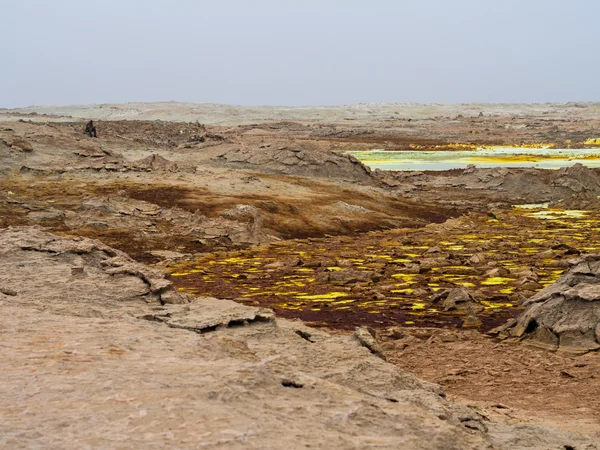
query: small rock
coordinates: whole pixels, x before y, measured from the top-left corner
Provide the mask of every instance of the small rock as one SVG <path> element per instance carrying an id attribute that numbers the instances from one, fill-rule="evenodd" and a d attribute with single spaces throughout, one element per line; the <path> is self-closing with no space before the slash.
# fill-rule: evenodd
<path id="1" fill-rule="evenodd" d="M 178 292 L 174 289 L 170 289 L 160 294 L 160 298 L 163 303 L 168 304 L 184 304 L 189 303 L 188 298 Z"/>
<path id="2" fill-rule="evenodd" d="M 502 267 L 497 267 L 485 273 L 485 276 L 489 278 L 498 277 L 504 277 L 508 275 L 510 273 L 506 268 Z"/>
<path id="3" fill-rule="evenodd" d="M 533 291 L 541 289 L 542 287 L 540 284 L 535 281 L 531 279 L 526 278 L 524 279 L 520 279 L 517 283 L 520 289 Z"/>
<path id="4" fill-rule="evenodd" d="M 368 349 L 375 355 L 382 359 L 388 361 L 382 349 L 379 345 L 376 339 L 368 328 L 362 327 L 357 327 L 355 330 L 354 336 L 360 344 Z"/>
<path id="5" fill-rule="evenodd" d="M 15 137 L 9 145 L 14 149 L 18 150 L 22 152 L 32 152 L 33 148 L 32 144 L 24 139 L 19 137 Z"/>
<path id="6" fill-rule="evenodd" d="M 74 276 L 85 276 L 84 267 L 80 266 L 81 267 L 71 267 L 71 275 Z"/>
<path id="7" fill-rule="evenodd" d="M 536 257 L 540 259 L 550 259 L 554 258 L 554 252 L 551 250 L 547 250 L 537 254 Z"/>
<path id="8" fill-rule="evenodd" d="M 462 326 L 462 328 L 469 329 L 478 329 L 482 327 L 483 326 L 483 322 L 474 314 L 469 314 L 464 320 Z"/>
<path id="9" fill-rule="evenodd" d="M 17 295 L 17 291 L 14 290 L 6 287 L 0 287 L 0 293 L 4 294 L 8 296 L 15 296 Z"/>
<path id="10" fill-rule="evenodd" d="M 474 265 L 478 264 L 482 264 L 485 262 L 486 258 L 485 259 L 485 254 L 481 253 L 477 253 L 471 257 L 468 261 L 469 263 Z"/>

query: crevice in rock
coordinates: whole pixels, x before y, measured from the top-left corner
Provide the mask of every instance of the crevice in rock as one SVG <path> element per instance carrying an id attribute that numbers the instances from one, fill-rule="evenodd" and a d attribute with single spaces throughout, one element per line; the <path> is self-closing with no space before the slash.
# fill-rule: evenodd
<path id="1" fill-rule="evenodd" d="M 315 342 L 310 333 L 306 331 L 302 330 L 295 330 L 295 333 L 303 339 L 311 343 L 313 343 Z"/>
<path id="2" fill-rule="evenodd" d="M 281 381 L 282 386 L 287 387 L 295 388 L 300 389 L 298 388 L 302 388 L 305 386 L 302 384 L 292 380 L 285 379 Z"/>
<path id="3" fill-rule="evenodd" d="M 525 334 L 533 333 L 538 327 L 538 324 L 536 320 L 532 319 L 528 324 L 525 330 Z"/>

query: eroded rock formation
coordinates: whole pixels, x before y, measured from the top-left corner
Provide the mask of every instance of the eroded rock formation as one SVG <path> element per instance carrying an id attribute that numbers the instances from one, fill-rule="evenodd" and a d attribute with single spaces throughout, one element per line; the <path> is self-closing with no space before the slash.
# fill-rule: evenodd
<path id="1" fill-rule="evenodd" d="M 582 256 L 572 261 L 570 269 L 554 283 L 527 300 L 524 304 L 527 308 L 516 320 L 510 322 L 498 330 L 503 336 L 516 337 L 542 347 L 570 352 L 582 352 L 600 350 L 600 254 Z"/>

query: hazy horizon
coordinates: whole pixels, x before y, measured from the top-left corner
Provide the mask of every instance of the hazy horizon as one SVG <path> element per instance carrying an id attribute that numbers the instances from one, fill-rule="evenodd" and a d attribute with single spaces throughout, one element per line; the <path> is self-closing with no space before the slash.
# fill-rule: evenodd
<path id="1" fill-rule="evenodd" d="M 332 106 L 374 103 L 462 104 L 467 103 L 559 103 L 600 101 L 598 41 L 592 19 L 600 15 L 600 3 L 589 0 L 542 0 L 487 2 L 472 0 L 373 1 L 368 4 L 355 0 L 307 1 L 289 5 L 273 0 L 202 2 L 190 0 L 171 2 L 160 0 L 108 0 L 100 3 L 64 1 L 21 0 L 4 2 L 0 44 L 2 59 L 0 108 L 52 105 L 69 105 L 171 101 L 246 106 Z"/>
<path id="2" fill-rule="evenodd" d="M 204 105 L 227 106 L 245 108 L 326 108 L 330 107 L 335 108 L 347 106 L 374 105 L 409 105 L 436 106 L 487 105 L 493 106 L 504 105 L 557 105 L 580 104 L 600 104 L 600 101 L 589 100 L 557 102 L 477 102 L 479 101 L 467 102 L 444 103 L 438 102 L 372 102 L 350 103 L 327 104 L 290 105 L 280 104 L 245 104 L 202 102 L 197 102 L 170 100 L 157 100 L 153 101 L 129 101 L 109 103 L 104 102 L 100 103 L 38 104 L 34 104 L 23 106 L 9 107 L 0 107 L 0 109 L 13 109 L 18 110 L 22 109 L 51 107 L 56 108 L 62 108 L 109 105 L 144 104 L 176 103 L 183 104 Z"/>

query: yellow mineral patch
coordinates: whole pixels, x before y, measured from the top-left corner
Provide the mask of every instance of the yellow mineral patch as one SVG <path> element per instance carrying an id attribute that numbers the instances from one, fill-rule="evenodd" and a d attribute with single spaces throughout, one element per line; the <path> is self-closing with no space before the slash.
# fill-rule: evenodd
<path id="1" fill-rule="evenodd" d="M 584 141 L 585 146 L 586 145 L 597 146 L 600 146 L 600 138 L 591 138 Z"/>
<path id="2" fill-rule="evenodd" d="M 344 300 L 337 300 L 332 302 L 332 304 L 337 305 L 347 304 L 355 302 L 355 300 L 353 299 L 346 299 Z"/>
<path id="3" fill-rule="evenodd" d="M 481 302 L 487 310 L 488 309 L 495 309 L 510 308 L 515 306 L 511 303 L 503 303 L 487 301 L 483 300 L 485 301 L 481 301 Z"/>
<path id="4" fill-rule="evenodd" d="M 252 293 L 242 294 L 243 297 L 252 297 L 261 296 L 272 295 L 272 293 L 268 291 L 264 291 L 266 292 L 256 292 Z"/>
<path id="5" fill-rule="evenodd" d="M 489 296 L 482 304 L 487 312 L 480 315 L 486 327 L 514 315 L 517 307 L 508 298 L 519 291 L 515 284 L 518 272 L 534 267 L 541 286 L 548 286 L 563 274 L 565 260 L 571 256 L 536 258 L 539 253 L 546 252 L 557 244 L 563 244 L 583 253 L 600 250 L 600 211 L 568 211 L 539 205 L 522 205 L 500 213 L 499 222 L 488 222 L 488 215 L 477 213 L 456 220 L 456 227 L 445 228 L 438 234 L 425 229 L 384 231 L 363 234 L 360 239 L 339 236 L 321 239 L 288 241 L 285 245 L 256 247 L 236 253 L 216 253 L 201 256 L 198 260 L 170 266 L 166 269 L 176 286 L 189 292 L 226 298 L 246 298 L 248 304 L 255 301 L 287 311 L 290 317 L 299 317 L 301 312 L 308 311 L 316 315 L 315 321 L 327 324 L 343 315 L 355 320 L 368 314 L 367 324 L 389 324 L 397 310 L 405 312 L 406 325 L 441 326 L 454 326 L 455 314 L 432 309 L 428 299 L 432 294 L 452 287 L 482 288 L 479 294 Z M 265 261 L 284 261 L 299 257 L 305 254 L 331 271 L 346 270 L 348 265 L 354 270 L 373 270 L 378 264 L 365 264 L 365 260 L 384 260 L 389 263 L 377 282 L 356 284 L 353 290 L 329 285 L 334 292 L 324 292 L 328 284 L 314 283 L 316 269 L 308 267 L 285 267 L 267 273 L 263 268 Z M 420 273 L 389 273 L 395 267 L 398 272 L 413 271 L 403 266 L 423 257 L 423 251 L 437 245 L 453 255 L 453 259 L 465 261 L 475 254 L 484 253 L 490 268 L 462 265 L 442 266 Z M 506 268 L 512 274 L 496 277 L 481 275 L 492 268 Z M 339 267 L 335 260 L 344 261 Z M 562 254 L 559 246 L 555 254 Z M 338 317 L 335 311 L 343 311 Z"/>
<path id="6" fill-rule="evenodd" d="M 330 300 L 348 296 L 348 293 L 344 292 L 328 292 L 330 293 L 307 295 L 309 294 L 295 296 L 297 299 L 308 300 Z"/>
<path id="7" fill-rule="evenodd" d="M 412 280 L 413 278 L 417 276 L 417 274 L 409 274 L 399 273 L 397 274 L 392 274 L 391 277 L 396 278 L 400 278 L 408 280 Z"/>
<path id="8" fill-rule="evenodd" d="M 502 277 L 490 277 L 480 283 L 483 285 L 500 285 L 508 283 L 514 281 L 512 278 Z"/>

